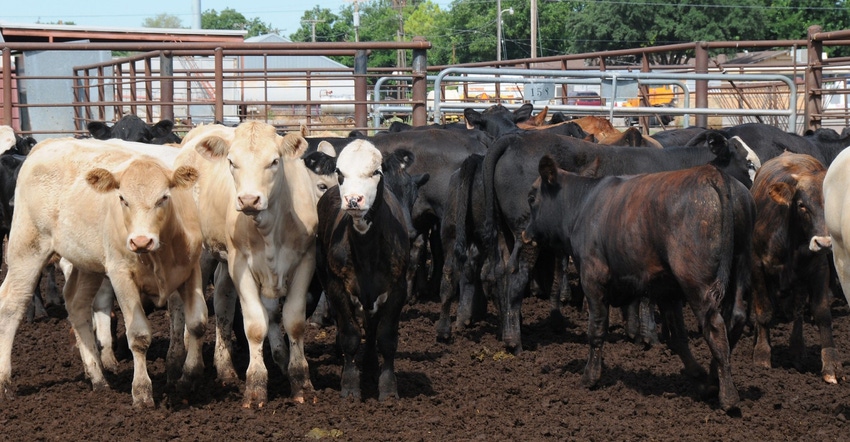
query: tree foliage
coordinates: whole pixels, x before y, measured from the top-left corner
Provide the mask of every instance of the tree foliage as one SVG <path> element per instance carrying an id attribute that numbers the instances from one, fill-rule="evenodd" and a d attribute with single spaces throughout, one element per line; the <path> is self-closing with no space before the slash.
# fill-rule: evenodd
<path id="1" fill-rule="evenodd" d="M 242 14 L 231 8 L 226 8 L 219 13 L 214 9 L 208 9 L 201 14 L 201 28 L 206 29 L 229 30 L 242 30 L 247 31 L 247 37 L 251 37 L 271 33 L 273 30 L 270 24 L 264 23 L 257 17 L 249 20 Z"/>
<path id="2" fill-rule="evenodd" d="M 545 56 L 710 41 L 805 39 L 807 27 L 818 23 L 826 31 L 850 28 L 850 7 L 845 0 L 668 0 L 538 0 L 538 23 L 537 56 Z M 346 4 L 337 12 L 318 7 L 304 13 L 301 27 L 289 36 L 292 41 L 311 41 L 310 20 L 325 20 L 316 24 L 316 41 L 354 41 L 357 34 L 360 41 L 397 41 L 400 36 L 405 42 L 420 34 L 433 44 L 427 55 L 429 66 L 496 60 L 497 13 L 495 0 L 454 0 L 446 11 L 430 0 L 367 0 L 359 2 L 360 27 L 355 34 L 353 4 Z M 531 57 L 530 6 L 529 0 L 501 0 L 502 9 L 513 8 L 514 14 L 502 14 L 503 60 Z M 686 51 L 672 51 L 653 56 L 652 63 L 677 64 L 686 62 L 693 54 Z M 392 67 L 397 65 L 396 51 L 374 51 L 370 57 L 370 66 Z M 612 61 L 627 64 L 641 63 L 639 59 L 624 58 Z M 350 65 L 350 57 L 343 62 Z"/>
<path id="3" fill-rule="evenodd" d="M 142 27 L 153 28 L 184 28 L 181 19 L 177 16 L 165 13 L 161 13 L 153 17 L 148 17 L 143 20 Z"/>

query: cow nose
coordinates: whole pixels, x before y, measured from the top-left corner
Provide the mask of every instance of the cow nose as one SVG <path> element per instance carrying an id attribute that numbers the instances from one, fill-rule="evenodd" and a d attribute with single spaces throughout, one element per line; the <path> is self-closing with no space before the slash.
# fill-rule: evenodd
<path id="1" fill-rule="evenodd" d="M 813 236 L 810 242 L 809 249 L 814 252 L 824 251 L 831 249 L 832 245 L 831 241 L 831 237 L 827 236 Z"/>
<path id="2" fill-rule="evenodd" d="M 355 209 L 359 208 L 360 204 L 363 200 L 365 198 L 361 195 L 353 195 L 349 196 L 346 196 L 347 206 L 348 209 Z"/>
<path id="3" fill-rule="evenodd" d="M 260 197 L 257 195 L 243 195 L 238 197 L 239 206 L 239 210 L 258 210 L 260 202 Z"/>
<path id="4" fill-rule="evenodd" d="M 148 252 L 153 250 L 155 243 L 154 239 L 150 237 L 141 235 L 130 239 L 129 242 L 130 250 L 134 252 L 139 253 Z"/>

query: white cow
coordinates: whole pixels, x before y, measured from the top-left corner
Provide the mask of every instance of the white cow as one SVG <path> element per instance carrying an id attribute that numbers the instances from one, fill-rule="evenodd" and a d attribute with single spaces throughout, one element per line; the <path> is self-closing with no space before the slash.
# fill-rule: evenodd
<path id="1" fill-rule="evenodd" d="M 204 214 L 201 226 L 206 247 L 217 256 L 225 255 L 229 272 L 217 272 L 215 297 L 216 321 L 216 347 L 215 362 L 219 380 L 233 382 L 237 380 L 230 354 L 230 318 L 235 303 L 227 296 L 231 283 L 239 296 L 250 353 L 243 404 L 247 408 L 264 406 L 267 401 L 267 370 L 263 361 L 263 341 L 268 337 L 274 360 L 289 377 L 292 397 L 297 402 L 303 402 L 305 392 L 312 389 L 304 348 L 306 293 L 315 268 L 316 205 L 318 198 L 313 179 L 301 158 L 307 147 L 307 141 L 297 132 L 279 136 L 272 125 L 254 121 L 242 123 L 235 129 L 213 126 L 198 127 L 185 136 L 179 163 L 197 167 L 201 173 L 195 189 L 200 212 Z M 288 353 L 278 322 L 280 298 L 285 298 L 282 309 L 282 323 L 289 340 Z"/>
<path id="2" fill-rule="evenodd" d="M 55 139 L 40 143 L 32 152 L 20 171 L 15 196 L 16 204 L 7 251 L 9 271 L 0 288 L 0 387 L 7 398 L 13 396 L 11 381 L 11 354 L 13 338 L 42 268 L 52 255 L 59 254 L 73 265 L 64 292 L 69 319 L 74 328 L 85 370 L 95 389 L 107 388 L 91 325 L 92 300 L 104 277 L 108 276 L 114 287 L 126 324 L 128 342 L 134 357 L 133 402 L 136 407 L 154 406 L 151 381 L 147 372 L 146 353 L 151 341 L 151 331 L 142 304 L 142 295 L 159 306 L 181 307 L 185 315 L 186 333 L 183 339 L 182 327 L 172 339 L 167 360 L 170 375 L 182 367 L 181 384 L 192 384 L 204 373 L 201 347 L 207 316 L 201 283 L 199 260 L 202 244 L 197 208 L 192 201 L 191 187 L 198 176 L 198 170 L 185 166 L 171 169 L 157 159 L 96 140 Z"/>
<path id="3" fill-rule="evenodd" d="M 827 230 L 831 238 L 834 263 L 845 297 L 850 303 L 850 193 L 848 189 L 850 185 L 850 149 L 844 149 L 833 161 L 829 166 L 823 181 L 824 213 Z"/>

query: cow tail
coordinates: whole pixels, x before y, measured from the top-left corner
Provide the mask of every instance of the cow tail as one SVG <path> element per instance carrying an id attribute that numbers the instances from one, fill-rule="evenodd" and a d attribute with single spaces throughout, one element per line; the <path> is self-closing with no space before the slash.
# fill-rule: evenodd
<path id="1" fill-rule="evenodd" d="M 496 164 L 504 153 L 515 137 L 508 135 L 500 138 L 492 145 L 488 149 L 484 158 L 483 173 L 484 188 L 485 210 L 484 232 L 486 232 L 485 242 L 492 250 L 496 249 L 497 232 L 496 228 L 499 222 L 498 216 L 497 203 L 495 199 L 494 177 Z"/>
<path id="2" fill-rule="evenodd" d="M 472 192 L 475 176 L 475 172 L 479 166 L 481 157 L 476 155 L 471 155 L 465 159 L 461 166 L 459 173 L 460 180 L 457 194 L 457 218 L 455 223 L 456 229 L 456 235 L 454 249 L 455 258 L 461 264 L 465 262 L 467 258 L 467 233 L 475 226 L 469 226 L 469 203 L 472 197 Z"/>
<path id="3" fill-rule="evenodd" d="M 719 310 L 730 287 L 735 251 L 735 236 L 734 203 L 731 192 L 730 177 L 717 168 L 717 179 L 713 185 L 719 196 L 721 214 L 720 249 L 720 261 L 715 282 L 716 286 L 712 287 L 710 295 L 715 305 Z"/>

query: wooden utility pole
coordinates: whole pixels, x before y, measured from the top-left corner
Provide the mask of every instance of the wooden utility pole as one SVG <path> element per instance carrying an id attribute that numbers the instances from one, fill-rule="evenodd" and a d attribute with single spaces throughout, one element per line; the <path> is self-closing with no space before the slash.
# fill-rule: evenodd
<path id="1" fill-rule="evenodd" d="M 397 39 L 398 42 L 404 42 L 404 24 L 403 9 L 406 5 L 406 0 L 392 0 L 393 5 L 393 9 L 397 11 L 398 24 Z M 406 60 L 405 51 L 400 48 L 397 52 L 397 61 L 396 65 L 398 68 L 402 68 L 406 67 Z"/>
<path id="2" fill-rule="evenodd" d="M 311 25 L 312 31 L 312 42 L 315 43 L 316 41 L 316 24 L 325 22 L 325 20 L 321 20 L 313 19 L 311 20 L 301 20 L 302 23 L 308 23 Z"/>

